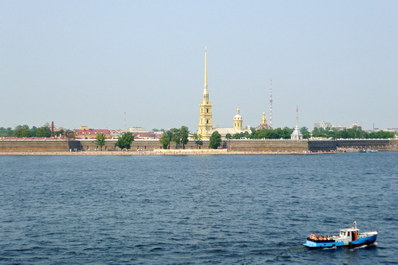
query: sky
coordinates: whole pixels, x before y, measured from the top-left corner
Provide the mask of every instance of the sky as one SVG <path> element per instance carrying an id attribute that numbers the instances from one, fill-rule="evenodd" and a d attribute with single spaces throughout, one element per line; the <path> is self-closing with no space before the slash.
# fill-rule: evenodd
<path id="1" fill-rule="evenodd" d="M 241 111 L 244 125 L 257 126 L 264 111 L 269 119 L 269 87 L 272 79 L 273 101 L 272 127 L 294 127 L 296 122 L 296 110 L 298 106 L 300 126 L 313 127 L 315 122 L 326 121 L 336 125 L 348 126 L 358 122 L 364 129 L 379 128 L 398 128 L 398 1 L 392 0 L 344 0 L 322 1 L 313 0 L 257 1 L 212 0 L 192 1 L 155 0 L 147 1 L 52 0 L 20 1 L 0 0 L 0 86 L 1 100 L 0 127 L 14 127 L 18 125 L 41 126 L 52 121 L 58 126 L 74 129 L 84 125 L 93 128 L 108 128 L 143 127 L 147 130 L 188 126 L 191 131 L 196 131 L 199 118 L 199 106 L 203 91 L 204 63 L 204 46 L 208 51 L 208 86 L 213 108 L 213 125 L 217 127 L 232 127 L 232 119 L 238 107 Z"/>

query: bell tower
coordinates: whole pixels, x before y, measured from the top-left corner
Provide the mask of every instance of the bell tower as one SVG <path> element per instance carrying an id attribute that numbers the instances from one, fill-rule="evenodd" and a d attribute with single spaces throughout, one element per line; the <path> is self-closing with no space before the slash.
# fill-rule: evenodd
<path id="1" fill-rule="evenodd" d="M 202 100 L 200 106 L 200 114 L 199 119 L 198 130 L 197 134 L 201 136 L 202 139 L 209 139 L 210 135 L 210 131 L 213 129 L 212 122 L 212 106 L 211 102 L 209 98 L 208 84 L 207 65 L 207 47 L 205 47 L 204 73 L 204 87 Z"/>
<path id="2" fill-rule="evenodd" d="M 236 111 L 237 114 L 234 116 L 233 121 L 233 128 L 236 130 L 241 131 L 243 127 L 243 120 L 241 115 L 240 114 L 240 110 L 239 107 Z"/>

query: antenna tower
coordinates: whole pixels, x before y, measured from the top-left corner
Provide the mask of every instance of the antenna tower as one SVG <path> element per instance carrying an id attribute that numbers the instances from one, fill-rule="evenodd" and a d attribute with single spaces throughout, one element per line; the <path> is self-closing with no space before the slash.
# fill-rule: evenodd
<path id="1" fill-rule="evenodd" d="M 272 95 L 272 79 L 270 80 L 269 95 L 269 125 L 272 129 L 272 106 L 273 102 Z"/>
<path id="2" fill-rule="evenodd" d="M 127 115 L 125 111 L 124 113 L 124 121 L 123 126 L 124 124 L 124 129 L 127 130 Z"/>

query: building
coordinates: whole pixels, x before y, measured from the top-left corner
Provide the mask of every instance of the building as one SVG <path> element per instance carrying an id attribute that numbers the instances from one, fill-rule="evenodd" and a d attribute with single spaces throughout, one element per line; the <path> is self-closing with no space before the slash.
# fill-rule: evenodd
<path id="1" fill-rule="evenodd" d="M 297 106 L 296 113 L 296 125 L 291 135 L 291 140 L 293 140 L 298 141 L 303 139 L 303 135 L 300 130 L 299 125 L 299 115 L 298 108 Z"/>
<path id="2" fill-rule="evenodd" d="M 133 128 L 128 128 L 127 131 L 130 132 L 134 133 L 141 132 L 147 132 L 145 128 L 141 127 L 131 127 Z"/>
<path id="3" fill-rule="evenodd" d="M 81 126 L 80 129 L 74 129 L 75 138 L 78 139 L 95 139 L 98 134 L 104 134 L 108 137 L 110 137 L 111 133 L 111 131 L 107 129 L 92 129 L 87 126 Z"/>
<path id="4" fill-rule="evenodd" d="M 161 139 L 163 132 L 162 132 L 145 131 L 141 132 L 135 132 L 133 133 L 135 141 L 136 140 L 144 140 L 157 139 Z"/>
<path id="5" fill-rule="evenodd" d="M 314 124 L 314 128 L 321 128 L 325 129 L 333 127 L 331 126 L 333 125 L 329 122 L 323 121 L 319 122 Z"/>
<path id="6" fill-rule="evenodd" d="M 210 136 L 213 132 L 217 131 L 220 134 L 222 138 L 226 138 L 226 137 L 228 134 L 232 136 L 236 134 L 242 133 L 246 132 L 251 133 L 250 126 L 247 126 L 244 130 L 243 125 L 243 119 L 240 113 L 240 109 L 238 108 L 236 111 L 236 115 L 234 116 L 232 121 L 233 127 L 231 128 L 213 128 L 210 132 Z"/>
<path id="7" fill-rule="evenodd" d="M 291 136 L 291 140 L 296 140 L 294 141 L 302 140 L 303 138 L 303 136 L 298 126 L 299 125 L 296 125 L 293 132 L 292 132 Z"/>
<path id="8" fill-rule="evenodd" d="M 272 127 L 268 124 L 265 112 L 263 112 L 262 115 L 262 117 L 260 125 L 256 127 L 256 130 L 267 129 L 272 129 Z"/>
<path id="9" fill-rule="evenodd" d="M 250 126 L 243 128 L 243 119 L 240 113 L 240 111 L 238 108 L 236 114 L 233 118 L 233 126 L 230 128 L 213 128 L 213 124 L 212 105 L 209 95 L 208 82 L 207 57 L 207 48 L 205 49 L 204 68 L 204 83 L 203 96 L 200 104 L 198 129 L 197 133 L 200 138 L 205 140 L 209 139 L 213 132 L 217 131 L 224 139 L 228 134 L 232 136 L 236 134 L 241 133 L 247 132 L 251 133 Z M 262 126 L 265 128 L 271 128 L 267 123 L 265 113 L 263 113 Z"/>

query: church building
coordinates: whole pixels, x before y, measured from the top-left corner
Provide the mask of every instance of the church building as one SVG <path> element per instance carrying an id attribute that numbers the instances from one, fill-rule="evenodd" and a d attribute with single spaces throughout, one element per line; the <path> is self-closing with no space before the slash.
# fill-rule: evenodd
<path id="1" fill-rule="evenodd" d="M 265 112 L 263 112 L 262 115 L 262 119 L 260 125 L 256 127 L 256 130 L 267 129 L 272 129 L 272 127 L 268 124 Z"/>
<path id="2" fill-rule="evenodd" d="M 296 125 L 291 135 L 291 140 L 293 140 L 298 141 L 303 140 L 303 135 L 300 130 L 299 127 L 299 115 L 298 108 L 297 106 L 296 113 Z"/>
<path id="3" fill-rule="evenodd" d="M 240 111 L 238 108 L 236 114 L 233 118 L 233 128 L 213 128 L 212 105 L 209 97 L 208 82 L 207 59 L 207 49 L 205 49 L 204 68 L 204 86 L 203 95 L 200 106 L 200 113 L 199 118 L 198 129 L 197 134 L 203 139 L 209 139 L 211 135 L 214 131 L 218 131 L 224 139 L 227 134 L 233 135 L 239 133 L 248 131 L 250 133 L 250 129 L 249 125 L 246 129 L 243 129 L 243 119 L 240 113 Z"/>
<path id="4" fill-rule="evenodd" d="M 233 127 L 229 128 L 214 128 L 211 132 L 212 134 L 215 130 L 216 131 L 221 134 L 222 138 L 226 138 L 226 137 L 228 134 L 232 136 L 239 133 L 243 133 L 246 132 L 251 133 L 250 126 L 248 126 L 245 128 L 243 128 L 243 119 L 240 113 L 240 109 L 238 108 L 236 111 L 236 115 L 234 116 L 232 121 L 233 123 Z"/>

